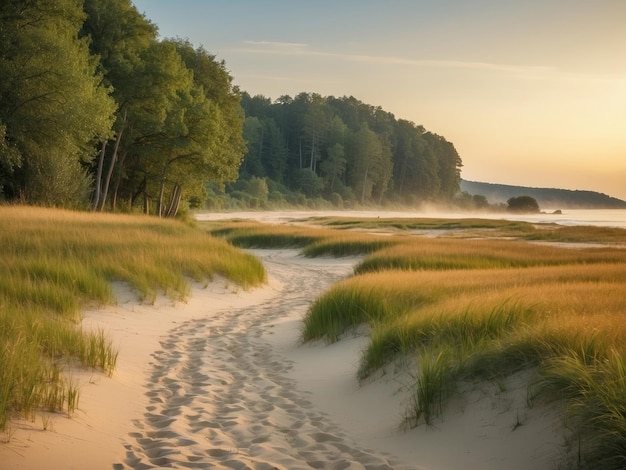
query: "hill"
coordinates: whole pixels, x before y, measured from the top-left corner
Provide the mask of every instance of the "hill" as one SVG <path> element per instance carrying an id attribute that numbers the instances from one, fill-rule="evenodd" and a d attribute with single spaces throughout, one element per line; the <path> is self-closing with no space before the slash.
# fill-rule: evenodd
<path id="1" fill-rule="evenodd" d="M 626 209 L 626 201 L 609 196 L 599 192 L 583 190 L 571 190 L 551 188 L 541 188 L 498 184 L 461 180 L 461 191 L 467 192 L 473 195 L 484 195 L 491 204 L 504 203 L 511 197 L 523 196 L 530 196 L 536 199 L 542 209 Z"/>

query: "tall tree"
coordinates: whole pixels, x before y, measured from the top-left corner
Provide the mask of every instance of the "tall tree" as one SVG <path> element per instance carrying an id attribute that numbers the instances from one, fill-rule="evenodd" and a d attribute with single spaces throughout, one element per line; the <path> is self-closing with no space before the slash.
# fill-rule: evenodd
<path id="1" fill-rule="evenodd" d="M 262 162 L 262 155 L 264 150 L 265 134 L 264 126 L 260 119 L 256 116 L 250 116 L 245 119 L 243 127 L 243 137 L 247 144 L 247 150 L 239 173 L 247 177 L 251 176 L 262 177 L 266 176 L 266 172 Z"/>
<path id="2" fill-rule="evenodd" d="M 95 191 L 94 206 L 102 209 L 107 199 L 114 208 L 119 198 L 133 205 L 142 197 L 145 209 L 167 216 L 175 215 L 183 198 L 201 197 L 206 183 L 212 181 L 219 183 L 235 180 L 245 147 L 242 135 L 243 114 L 239 104 L 240 97 L 223 62 L 219 62 L 203 48 L 194 48 L 188 41 L 176 40 L 156 41 L 156 27 L 140 15 L 129 0 L 86 0 L 87 20 L 82 32 L 91 38 L 92 51 L 102 58 L 101 66 L 107 80 L 111 83 L 118 106 L 114 137 L 105 145 L 101 146 L 100 157 L 93 170 L 99 183 Z"/>
<path id="3" fill-rule="evenodd" d="M 95 143 L 109 138 L 115 105 L 96 70 L 97 60 L 89 54 L 88 40 L 77 37 L 84 19 L 81 0 L 50 0 L 28 1 L 7 0 L 0 5 L 0 126 L 4 139 L 0 147 L 0 178 L 6 198 L 20 197 L 29 202 L 51 205 L 82 205 L 89 190 L 90 182 L 80 163 L 91 158 Z"/>
<path id="4" fill-rule="evenodd" d="M 310 96 L 312 101 L 304 117 L 303 128 L 304 137 L 305 135 L 309 149 L 309 162 L 308 169 L 317 173 L 317 163 L 321 158 L 321 147 L 325 140 L 328 130 L 330 119 L 330 111 L 326 104 L 324 99 L 319 95 L 315 94 Z"/>
<path id="5" fill-rule="evenodd" d="M 273 103 L 262 95 L 252 98 L 245 94 L 242 103 L 248 119 L 257 118 L 259 123 L 271 119 L 284 137 L 288 158 L 285 164 L 286 184 L 294 190 L 301 190 L 305 182 L 308 188 L 318 186 L 309 184 L 318 173 L 323 179 L 325 195 L 329 197 L 333 192 L 338 192 L 344 200 L 381 203 L 388 198 L 411 203 L 428 200 L 451 199 L 459 190 L 461 160 L 452 144 L 409 121 L 395 119 L 394 115 L 378 107 L 366 104 L 353 97 L 322 97 L 316 94 L 300 93 L 294 98 L 284 95 Z M 257 173 L 271 177 L 265 151 L 267 129 L 263 125 L 249 142 L 257 150 L 248 152 L 247 159 L 258 164 Z M 263 151 L 258 151 L 258 142 L 262 135 Z"/>
<path id="6" fill-rule="evenodd" d="M 344 174 L 346 170 L 347 160 L 345 156 L 346 135 L 348 131 L 347 127 L 339 116 L 334 116 L 330 123 L 328 134 L 328 145 L 326 149 L 326 158 L 320 163 L 320 169 L 324 177 L 328 194 L 332 194 L 335 190 L 336 183 Z"/>
<path id="7" fill-rule="evenodd" d="M 103 74 L 105 82 L 113 88 L 113 96 L 117 104 L 118 110 L 113 128 L 114 132 L 111 142 L 106 142 L 101 146 L 98 158 L 94 163 L 95 189 L 92 202 L 94 208 L 103 209 L 106 202 L 114 171 L 118 170 L 115 175 L 117 189 L 113 191 L 112 205 L 115 206 L 115 197 L 119 188 L 124 171 L 125 160 L 132 142 L 127 132 L 133 121 L 133 109 L 136 105 L 142 90 L 142 82 L 140 76 L 142 69 L 142 56 L 156 39 L 158 29 L 135 9 L 129 0 L 84 0 L 85 20 L 82 26 L 81 34 L 88 38 L 92 54 L 100 58 L 99 67 Z"/>
<path id="8" fill-rule="evenodd" d="M 364 204 L 370 199 L 377 176 L 377 172 L 379 168 L 380 161 L 384 156 L 383 147 L 376 133 L 372 131 L 366 123 L 363 123 L 360 130 L 353 134 L 353 139 L 351 148 L 352 152 L 352 185 L 362 204 Z"/>
<path id="9" fill-rule="evenodd" d="M 246 148 L 242 133 L 245 116 L 241 106 L 241 96 L 238 88 L 232 84 L 233 78 L 227 70 L 225 61 L 219 61 L 203 47 L 194 48 L 189 41 L 177 40 L 169 40 L 176 48 L 187 68 L 192 71 L 194 84 L 201 88 L 206 98 L 215 105 L 221 130 L 220 134 L 214 133 L 213 140 L 216 144 L 213 149 L 216 162 L 219 160 L 223 166 L 214 174 L 206 175 L 219 183 L 234 181 L 237 177 L 239 167 L 243 158 Z M 215 141 L 219 136 L 220 142 Z"/>

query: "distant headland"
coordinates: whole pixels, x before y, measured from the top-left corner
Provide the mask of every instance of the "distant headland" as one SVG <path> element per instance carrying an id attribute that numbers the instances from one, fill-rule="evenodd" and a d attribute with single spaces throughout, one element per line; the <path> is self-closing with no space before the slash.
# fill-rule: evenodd
<path id="1" fill-rule="evenodd" d="M 577 209 L 626 209 L 626 201 L 599 192 L 584 190 L 571 190 L 552 188 L 541 188 L 498 184 L 461 180 L 461 191 L 467 192 L 473 195 L 483 195 L 491 204 L 504 203 L 511 197 L 530 196 L 536 200 L 542 208 Z"/>

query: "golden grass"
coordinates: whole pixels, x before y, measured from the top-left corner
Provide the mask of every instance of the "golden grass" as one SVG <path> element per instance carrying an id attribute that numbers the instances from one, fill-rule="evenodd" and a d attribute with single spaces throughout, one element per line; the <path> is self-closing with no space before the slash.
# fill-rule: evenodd
<path id="1" fill-rule="evenodd" d="M 188 288 L 188 277 L 201 282 L 219 274 L 247 288 L 264 282 L 266 274 L 261 263 L 251 255 L 240 252 L 224 241 L 210 237 L 204 232 L 180 222 L 139 216 L 100 214 L 17 206 L 0 206 L 0 280 L 0 421 L 0 430 L 15 413 L 30 417 L 39 409 L 66 409 L 71 412 L 79 400 L 74 384 L 64 382 L 58 370 L 66 360 L 77 359 L 87 366 L 99 368 L 110 374 L 115 366 L 117 353 L 103 332 L 84 332 L 79 328 L 80 311 L 88 303 L 104 304 L 113 302 L 110 285 L 111 281 L 129 282 L 144 301 L 153 301 L 160 291 L 177 299 L 185 298 Z"/>
<path id="2" fill-rule="evenodd" d="M 352 229 L 357 228 L 370 230 L 388 228 L 404 231 L 415 230 L 445 230 L 496 229 L 513 233 L 521 234 L 534 232 L 533 224 L 526 222 L 512 221 L 501 219 L 465 218 L 461 219 L 439 218 L 404 218 L 400 219 L 394 218 L 338 217 L 313 217 L 306 220 L 317 224 L 346 229 Z"/>
<path id="3" fill-rule="evenodd" d="M 413 237 L 398 244 L 376 252 L 364 259 L 355 269 L 356 273 L 388 269 L 423 270 L 478 269 L 505 268 L 575 264 L 609 263 L 626 262 L 626 250 L 618 250 L 608 247 L 599 247 L 573 250 L 547 244 L 531 244 L 523 241 L 494 239 L 419 238 Z"/>
<path id="4" fill-rule="evenodd" d="M 626 250 L 614 246 L 624 241 L 624 230 L 605 230 L 592 227 L 562 230 L 557 227 L 541 227 L 545 239 L 580 242 L 602 240 L 612 244 L 602 247 L 572 248 L 513 240 L 487 240 L 405 237 L 398 243 L 369 254 L 355 270 L 357 275 L 334 286 L 314 303 L 306 317 L 302 336 L 304 340 L 320 338 L 335 342 L 346 330 L 364 323 L 370 326 L 370 344 L 364 352 L 359 370 L 362 379 L 402 354 L 416 355 L 418 365 L 413 405 L 406 420 L 415 426 L 421 419 L 430 424 L 445 406 L 445 401 L 459 380 L 497 379 L 530 367 L 539 373 L 529 385 L 529 400 L 559 399 L 566 405 L 565 422 L 579 439 L 569 444 L 580 449 L 577 461 L 564 463 L 579 468 L 624 468 L 626 452 Z"/>
<path id="5" fill-rule="evenodd" d="M 373 252 L 383 247 L 399 243 L 400 239 L 360 232 L 348 232 L 340 230 L 297 225 L 271 225 L 254 222 L 231 221 L 224 223 L 201 223 L 211 234 L 223 237 L 236 246 L 248 248 L 303 248 L 303 254 L 310 257 L 321 256 L 349 256 Z"/>

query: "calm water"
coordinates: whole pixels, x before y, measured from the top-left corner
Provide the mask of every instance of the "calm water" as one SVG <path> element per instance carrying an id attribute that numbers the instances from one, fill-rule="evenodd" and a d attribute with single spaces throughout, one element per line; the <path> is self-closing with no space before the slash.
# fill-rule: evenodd
<path id="1" fill-rule="evenodd" d="M 597 210 L 564 210 L 559 214 L 518 215 L 499 213 L 492 214 L 478 213 L 422 212 L 374 211 L 296 211 L 211 213 L 202 213 L 195 216 L 200 220 L 220 220 L 237 218 L 259 220 L 272 223 L 278 223 L 294 219 L 316 216 L 361 217 L 377 217 L 410 218 L 426 217 L 447 218 L 483 218 L 517 220 L 535 223 L 555 223 L 563 225 L 588 225 L 626 228 L 626 210 L 620 209 L 601 209 Z"/>
<path id="2" fill-rule="evenodd" d="M 615 227 L 626 228 L 626 210 L 622 209 L 606 209 L 590 210 L 574 209 L 572 210 L 562 210 L 562 214 L 515 215 L 511 214 L 474 214 L 470 216 L 473 217 L 495 219 L 501 219 L 525 221 L 535 223 L 555 223 L 563 225 L 585 225 Z M 439 214 L 436 216 L 456 218 L 464 218 L 471 217 L 467 214 L 457 213 L 459 214 Z"/>
<path id="3" fill-rule="evenodd" d="M 543 214 L 535 216 L 520 216 L 518 219 L 513 216 L 506 216 L 511 220 L 523 220 L 531 222 L 544 222 L 555 223 L 563 225 L 589 225 L 626 228 L 626 210 L 620 209 L 599 209 L 597 210 L 563 210 L 561 214 Z"/>

